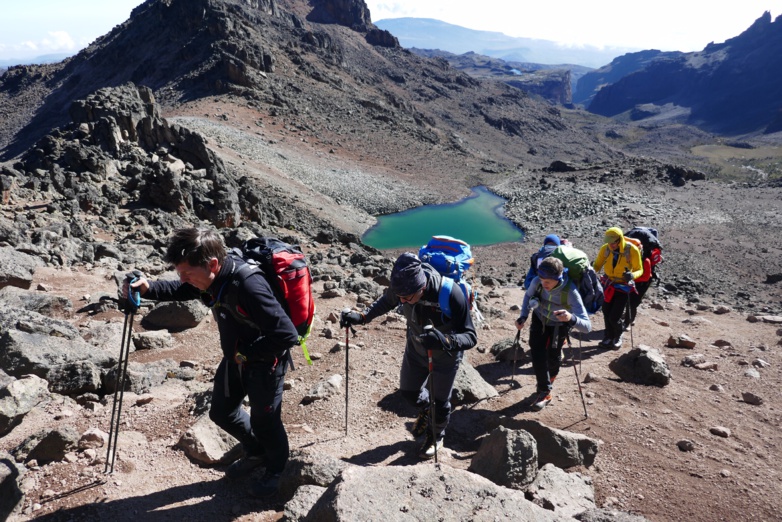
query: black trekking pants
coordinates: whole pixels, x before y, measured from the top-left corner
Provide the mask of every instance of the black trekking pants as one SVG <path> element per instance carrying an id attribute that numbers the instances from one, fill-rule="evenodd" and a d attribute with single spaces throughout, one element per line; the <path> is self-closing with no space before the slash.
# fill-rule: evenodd
<path id="1" fill-rule="evenodd" d="M 651 280 L 643 282 L 637 282 L 636 285 L 637 294 L 635 293 L 631 293 L 629 298 L 630 300 L 630 315 L 628 324 L 634 322 L 635 320 L 637 309 L 644 295 L 649 288 L 651 284 Z"/>
<path id="2" fill-rule="evenodd" d="M 289 457 L 289 445 L 286 431 L 282 423 L 281 410 L 286 365 L 284 360 L 264 362 L 255 362 L 239 366 L 233 360 L 224 357 L 217 369 L 215 376 L 210 413 L 210 419 L 221 428 L 241 442 L 247 455 L 260 456 L 265 457 L 267 470 L 276 473 L 282 472 Z M 250 415 L 241 407 L 245 396 L 250 400 Z"/>
<path id="3" fill-rule="evenodd" d="M 433 350 L 433 374 L 432 378 L 434 391 L 435 427 L 439 438 L 444 437 L 445 430 L 449 422 L 452 406 L 450 400 L 458 368 L 463 356 L 463 352 L 454 352 L 450 353 L 440 350 Z M 408 341 L 403 358 L 400 373 L 400 391 L 403 398 L 410 404 L 420 409 L 429 410 L 430 401 L 428 359 L 427 355 L 421 355 Z"/>
<path id="4" fill-rule="evenodd" d="M 610 302 L 605 302 L 603 306 L 603 314 L 605 327 L 604 338 L 617 339 L 623 334 L 625 324 L 623 318 L 628 304 L 629 294 L 618 290 L 617 289 L 614 293 Z"/>
<path id="5" fill-rule="evenodd" d="M 537 315 L 533 313 L 530 328 L 530 334 L 529 341 L 533 368 L 536 378 L 538 392 L 551 391 L 553 387 L 551 380 L 559 374 L 562 357 L 562 348 L 569 332 L 569 326 L 565 324 L 545 326 Z"/>

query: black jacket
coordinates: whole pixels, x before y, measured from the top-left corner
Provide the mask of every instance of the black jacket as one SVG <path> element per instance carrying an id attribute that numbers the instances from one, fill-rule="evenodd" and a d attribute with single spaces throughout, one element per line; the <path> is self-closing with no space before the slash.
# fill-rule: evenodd
<path id="1" fill-rule="evenodd" d="M 452 317 L 445 317 L 439 307 L 439 295 L 441 287 L 442 276 L 428 264 L 424 263 L 422 267 L 426 275 L 427 280 L 424 292 L 420 300 L 414 305 L 407 303 L 401 303 L 398 297 L 388 287 L 380 298 L 371 305 L 365 314 L 366 323 L 392 310 L 402 304 L 402 312 L 407 320 L 407 341 L 410 346 L 421 354 L 426 355 L 426 350 L 422 345 L 419 337 L 424 331 L 424 326 L 431 325 L 441 332 L 450 336 L 453 344 L 452 352 L 461 351 L 473 348 L 477 343 L 477 336 L 465 295 L 458 285 L 454 284 L 449 298 Z"/>
<path id="2" fill-rule="evenodd" d="M 233 358 L 238 350 L 252 361 L 255 357 L 282 353 L 298 342 L 298 334 L 293 324 L 274 295 L 267 281 L 261 273 L 256 273 L 248 277 L 236 289 L 231 284 L 235 270 L 245 262 L 228 256 L 211 286 L 204 293 L 189 284 L 174 280 L 161 280 L 150 283 L 149 290 L 144 294 L 144 298 L 161 301 L 181 301 L 193 299 L 200 299 L 211 307 L 218 326 L 222 350 L 225 356 Z M 249 321 L 240 320 L 224 306 L 227 292 L 238 292 L 238 304 L 247 313 Z"/>

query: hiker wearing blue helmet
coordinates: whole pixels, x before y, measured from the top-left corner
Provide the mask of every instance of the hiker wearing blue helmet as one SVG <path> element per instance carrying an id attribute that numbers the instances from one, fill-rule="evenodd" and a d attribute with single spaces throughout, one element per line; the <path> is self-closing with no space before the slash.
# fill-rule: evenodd
<path id="1" fill-rule="evenodd" d="M 561 238 L 555 234 L 549 234 L 544 239 L 543 245 L 537 252 L 533 253 L 530 259 L 530 265 L 525 278 L 523 288 L 528 289 L 533 279 L 533 278 L 537 276 L 537 269 L 539 264 L 553 252 L 556 248 L 562 244 Z"/>
<path id="2" fill-rule="evenodd" d="M 341 318 L 341 325 L 357 325 L 364 324 L 401 306 L 401 310 L 407 321 L 407 337 L 400 375 L 400 392 L 406 401 L 420 410 L 411 430 L 416 437 L 426 436 L 418 454 L 421 459 L 434 458 L 437 449 L 441 448 L 451 412 L 450 400 L 457 371 L 465 350 L 472 348 L 478 343 L 466 296 L 455 285 L 449 299 L 451 317 L 445 316 L 438 302 L 443 278 L 434 268 L 411 253 L 404 253 L 396 261 L 392 271 L 390 285 L 379 299 L 369 306 L 364 313 L 344 311 Z M 431 385 L 434 398 L 434 431 L 430 417 L 430 392 L 426 384 Z M 431 376 L 429 371 L 428 350 L 433 354 L 433 366 Z"/>
<path id="3" fill-rule="evenodd" d="M 553 257 L 547 257 L 538 266 L 537 273 L 525 293 L 519 318 L 515 322 L 516 328 L 521 331 L 532 313 L 532 320 L 528 335 L 533 367 L 537 384 L 537 394 L 533 397 L 532 408 L 539 411 L 549 404 L 554 381 L 559 373 L 562 356 L 562 347 L 571 328 L 584 333 L 591 331 L 591 323 L 576 287 L 568 277 L 561 260 Z"/>

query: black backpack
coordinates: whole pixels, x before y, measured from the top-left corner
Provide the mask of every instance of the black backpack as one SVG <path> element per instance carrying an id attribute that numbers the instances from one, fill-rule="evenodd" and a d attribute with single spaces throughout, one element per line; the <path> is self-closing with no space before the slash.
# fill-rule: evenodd
<path id="1" fill-rule="evenodd" d="M 662 250 L 662 246 L 659 240 L 659 235 L 657 229 L 649 227 L 635 227 L 623 234 L 626 237 L 637 239 L 642 243 L 642 254 L 644 258 L 651 257 L 653 250 L 656 249 Z"/>

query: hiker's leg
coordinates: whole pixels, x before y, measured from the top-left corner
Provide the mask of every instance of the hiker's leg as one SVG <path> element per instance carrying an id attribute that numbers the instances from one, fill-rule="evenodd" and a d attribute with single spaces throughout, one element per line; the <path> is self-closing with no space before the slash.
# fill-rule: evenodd
<path id="1" fill-rule="evenodd" d="M 617 338 L 621 336 L 624 328 L 622 318 L 626 310 L 627 300 L 627 294 L 622 292 L 616 291 L 613 296 L 608 311 L 604 310 L 604 316 L 606 327 L 606 334 L 612 338 Z"/>
<path id="2" fill-rule="evenodd" d="M 231 360 L 223 358 L 216 371 L 214 381 L 211 406 L 209 413 L 210 418 L 215 424 L 241 442 L 247 455 L 259 455 L 263 454 L 263 449 L 253 434 L 250 421 L 250 416 L 240 407 L 246 394 L 240 379 L 238 366 Z"/>
<path id="3" fill-rule="evenodd" d="M 602 309 L 603 316 L 604 322 L 604 339 L 613 339 L 614 335 L 614 325 L 611 321 L 611 317 L 614 311 L 616 303 L 615 299 L 618 292 L 615 292 L 610 302 L 605 302 Z"/>
<path id="4" fill-rule="evenodd" d="M 443 437 L 451 416 L 452 406 L 450 400 L 457 372 L 463 356 L 463 352 L 458 352 L 451 354 L 441 351 L 437 351 L 434 356 L 433 387 L 435 411 L 436 429 L 439 438 Z"/>
<path id="5" fill-rule="evenodd" d="M 569 328 L 563 325 L 556 328 L 557 332 L 556 335 L 557 339 L 555 344 L 550 347 L 547 360 L 549 376 L 551 382 L 558 374 L 560 370 L 562 358 L 562 349 L 567 337 Z"/>
<path id="6" fill-rule="evenodd" d="M 530 328 L 530 337 L 529 342 L 533 368 L 536 378 L 536 384 L 538 392 L 551 390 L 550 378 L 548 370 L 548 353 L 547 346 L 550 341 L 551 331 L 545 327 L 536 314 L 532 314 L 532 318 Z"/>
<path id="7" fill-rule="evenodd" d="M 642 282 L 636 284 L 637 293 L 629 293 L 630 307 L 630 315 L 628 324 L 634 322 L 637 313 L 637 309 L 645 293 L 648 289 L 650 285 L 650 281 Z"/>
<path id="8" fill-rule="evenodd" d="M 281 410 L 286 366 L 283 361 L 279 361 L 274 365 L 270 363 L 254 363 L 246 366 L 243 375 L 251 410 L 250 417 L 253 434 L 263 448 L 268 472 L 277 473 L 282 471 L 289 457 L 289 447 L 288 438 L 281 417 Z"/>
<path id="9" fill-rule="evenodd" d="M 403 398 L 411 405 L 419 409 L 428 407 L 429 403 L 429 394 L 427 384 L 428 374 L 428 358 L 420 354 L 408 343 L 406 346 L 401 365 L 400 374 L 400 392 Z"/>

